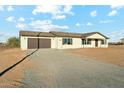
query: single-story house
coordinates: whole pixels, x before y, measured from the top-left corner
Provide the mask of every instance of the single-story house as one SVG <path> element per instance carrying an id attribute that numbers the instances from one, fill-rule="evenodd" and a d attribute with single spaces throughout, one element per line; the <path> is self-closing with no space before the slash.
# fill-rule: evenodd
<path id="1" fill-rule="evenodd" d="M 102 34 L 98 32 L 82 33 L 77 33 L 61 32 L 54 31 L 46 32 L 40 32 L 24 31 L 20 31 L 20 41 L 21 49 L 24 50 L 30 49 L 43 48 L 61 49 L 65 49 L 82 48 L 107 48 L 108 46 L 108 40 L 109 38 Z"/>
<path id="2" fill-rule="evenodd" d="M 124 38 L 122 38 L 121 41 L 122 44 L 124 44 Z"/>

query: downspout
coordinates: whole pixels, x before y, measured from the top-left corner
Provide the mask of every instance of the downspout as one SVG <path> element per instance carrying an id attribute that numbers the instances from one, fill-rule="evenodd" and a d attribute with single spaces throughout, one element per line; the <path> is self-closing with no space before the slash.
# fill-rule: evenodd
<path id="1" fill-rule="evenodd" d="M 38 36 L 37 34 L 38 40 L 38 44 L 37 49 L 39 49 L 39 41 L 40 33 L 42 32 L 39 32 Z"/>

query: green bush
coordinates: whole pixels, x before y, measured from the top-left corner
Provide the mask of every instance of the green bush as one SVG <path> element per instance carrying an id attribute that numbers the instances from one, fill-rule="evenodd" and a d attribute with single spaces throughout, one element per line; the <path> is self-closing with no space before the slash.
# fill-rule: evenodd
<path id="1" fill-rule="evenodd" d="M 15 37 L 10 37 L 7 41 L 7 46 L 13 48 L 19 47 L 20 46 L 20 42 L 19 38 Z"/>

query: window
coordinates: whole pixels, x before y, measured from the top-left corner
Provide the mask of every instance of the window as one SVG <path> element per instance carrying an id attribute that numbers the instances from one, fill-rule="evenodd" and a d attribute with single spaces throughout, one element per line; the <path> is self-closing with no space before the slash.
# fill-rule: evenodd
<path id="1" fill-rule="evenodd" d="M 104 40 L 101 40 L 101 44 L 104 44 Z"/>
<path id="2" fill-rule="evenodd" d="M 91 44 L 91 39 L 87 39 L 86 41 L 86 39 L 82 39 L 82 45 L 87 44 Z"/>
<path id="3" fill-rule="evenodd" d="M 106 40 L 101 40 L 101 44 L 106 44 Z"/>
<path id="4" fill-rule="evenodd" d="M 87 42 L 87 44 L 91 44 L 91 39 L 88 39 Z"/>
<path id="5" fill-rule="evenodd" d="M 72 45 L 72 38 L 63 38 L 63 46 L 64 44 L 71 45 Z"/>
<path id="6" fill-rule="evenodd" d="M 84 39 L 82 39 L 82 45 L 86 44 L 86 40 Z"/>

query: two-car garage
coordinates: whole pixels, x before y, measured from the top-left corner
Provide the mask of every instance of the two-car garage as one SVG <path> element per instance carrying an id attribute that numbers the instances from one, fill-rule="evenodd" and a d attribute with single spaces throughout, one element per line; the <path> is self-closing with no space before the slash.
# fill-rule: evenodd
<path id="1" fill-rule="evenodd" d="M 51 39 L 41 38 L 28 38 L 28 49 L 32 49 L 43 48 L 51 48 Z"/>

